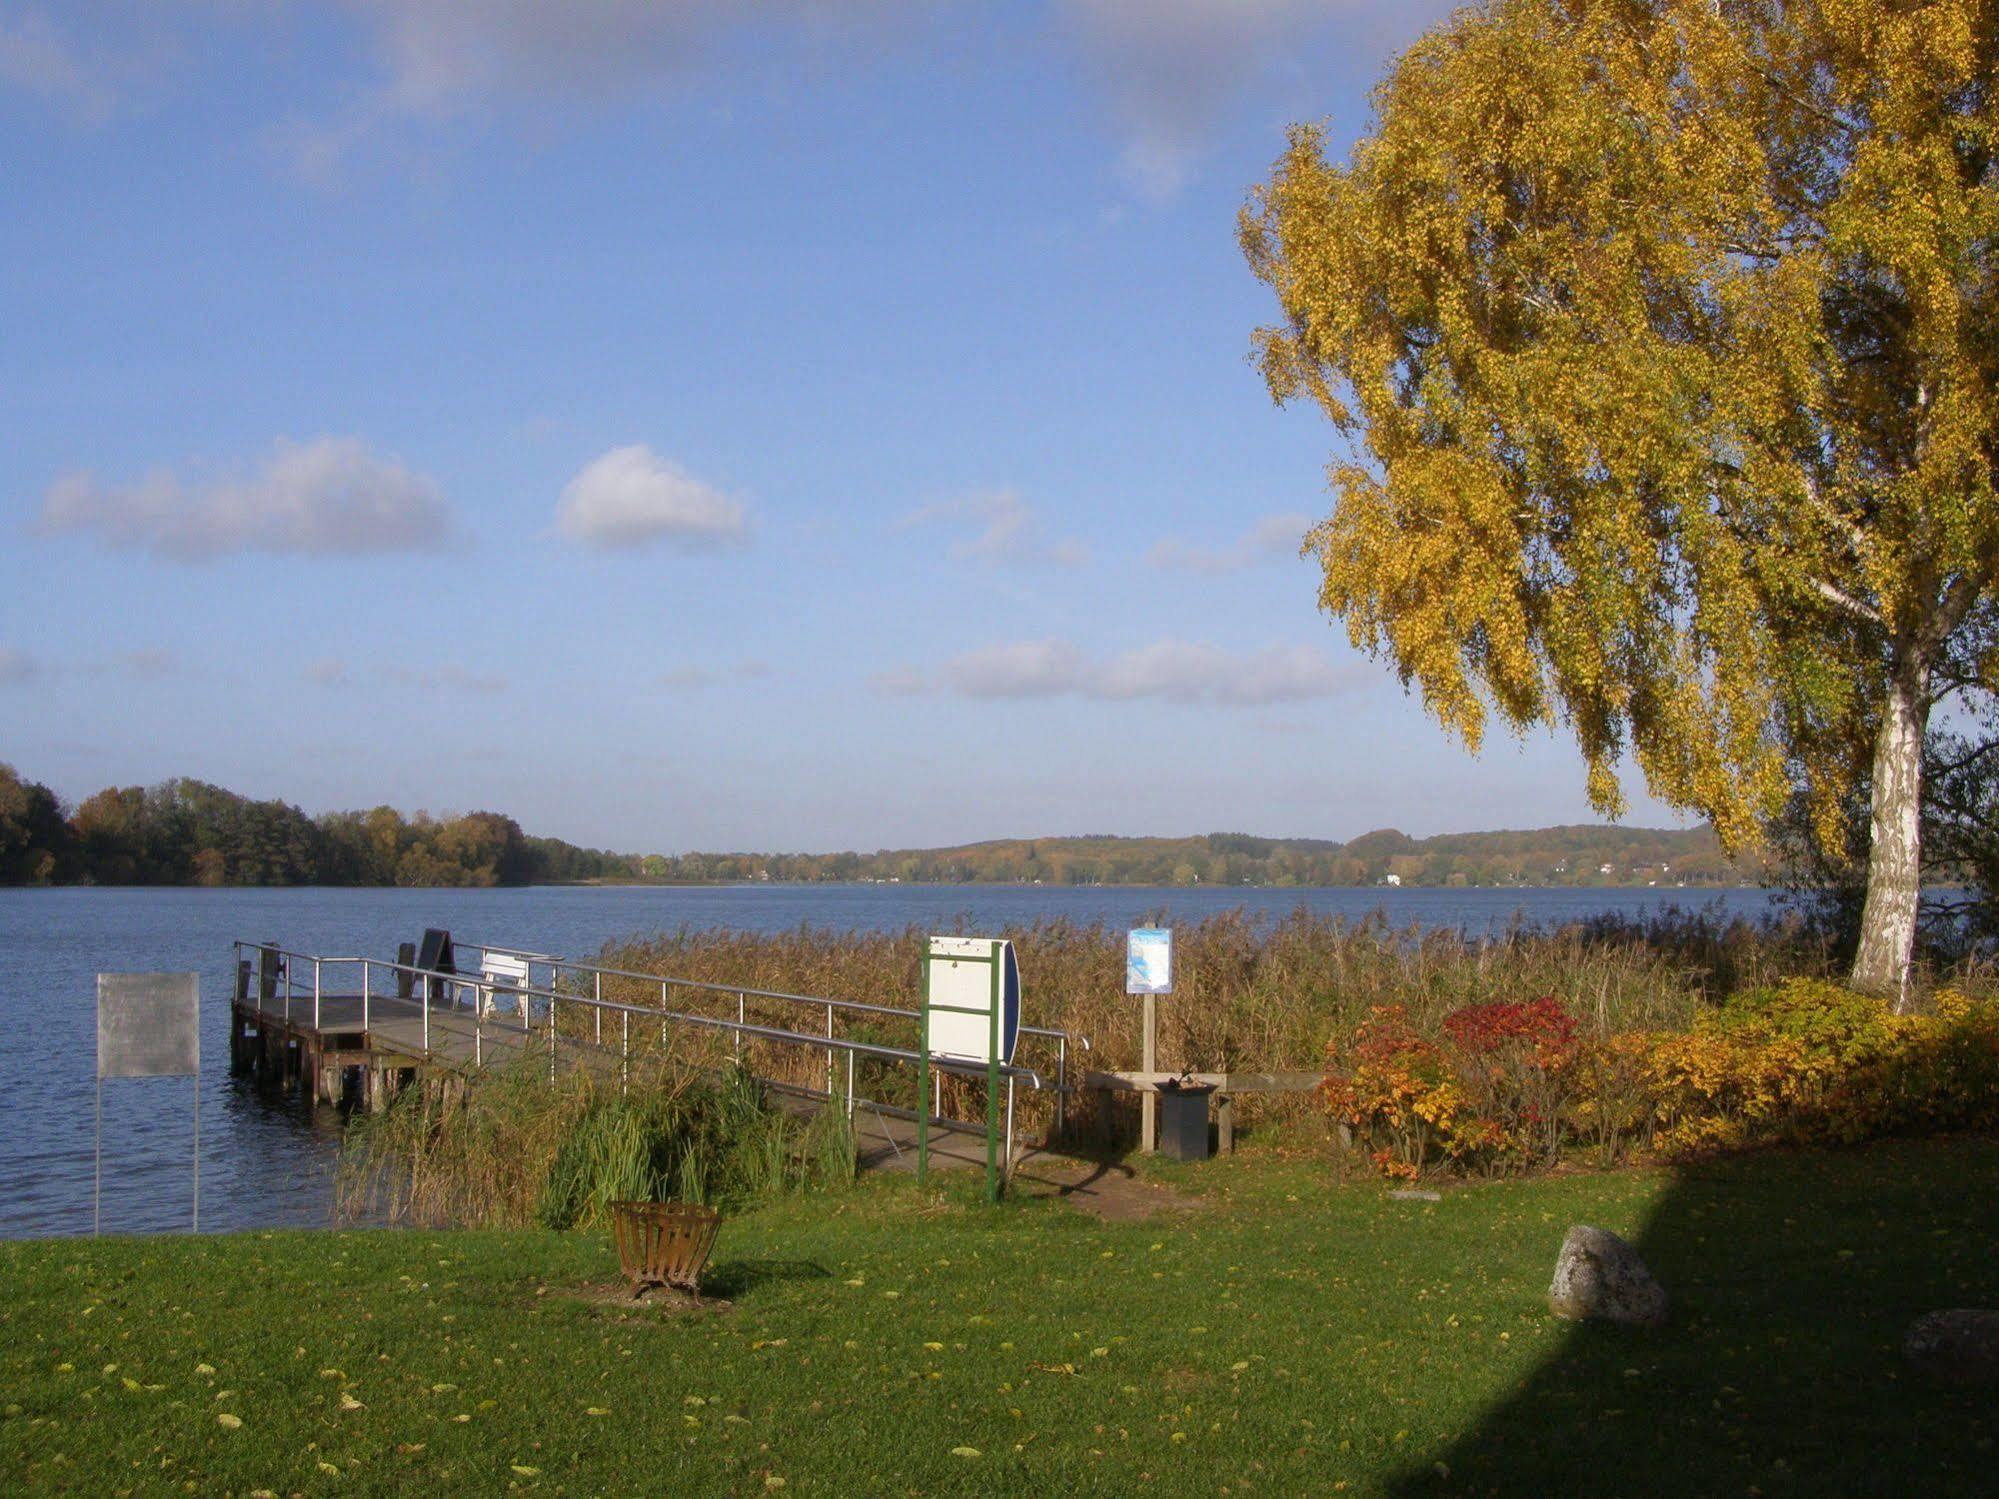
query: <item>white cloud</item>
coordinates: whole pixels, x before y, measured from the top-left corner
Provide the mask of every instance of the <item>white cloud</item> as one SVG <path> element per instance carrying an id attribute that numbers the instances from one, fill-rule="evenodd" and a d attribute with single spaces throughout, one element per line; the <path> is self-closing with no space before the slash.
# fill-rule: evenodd
<path id="1" fill-rule="evenodd" d="M 1300 513 L 1281 513 L 1263 517 L 1233 543 L 1223 547 L 1209 547 L 1166 538 L 1156 543 L 1148 555 L 1152 565 L 1160 569 L 1216 576 L 1242 571 L 1274 557 L 1298 555 L 1303 536 L 1313 523 L 1310 517 Z"/>
<path id="2" fill-rule="evenodd" d="M 813 9 L 801 1 L 742 6 L 727 0 L 590 0 L 581 4 L 551 4 L 546 0 L 347 0 L 371 24 L 387 64 L 394 102 L 405 110 L 439 112 L 462 106 L 470 98 L 500 90 L 585 95 L 624 92 L 682 72 L 698 62 L 722 30 L 752 15 L 796 15 Z"/>
<path id="3" fill-rule="evenodd" d="M 1277 62 L 1306 48 L 1316 35 L 1337 24 L 1346 47 L 1384 53 L 1451 9 L 1458 0 L 1059 0 L 1059 20 L 1107 97 L 1110 110 L 1126 141 L 1120 166 L 1132 189 L 1147 200 L 1164 203 L 1178 193 L 1224 119 L 1267 78 Z"/>
<path id="4" fill-rule="evenodd" d="M 436 483 L 395 460 L 375 457 L 357 439 L 322 437 L 306 443 L 280 442 L 260 473 L 245 479 L 220 479 L 191 484 L 162 469 L 133 485 L 105 485 L 85 471 L 60 478 L 46 493 L 37 528 L 44 533 L 90 532 L 108 549 L 145 551 L 178 561 L 197 561 L 245 551 L 321 556 L 376 554 L 414 550 L 447 537 L 447 511 Z"/>
<path id="5" fill-rule="evenodd" d="M 942 523 L 970 532 L 951 544 L 950 555 L 961 560 L 979 560 L 994 564 L 1078 566 L 1087 560 L 1087 548 L 1076 539 L 1046 540 L 1038 515 L 1013 490 L 1005 489 L 974 494 L 918 508 L 896 524 L 899 531 Z"/>
<path id="6" fill-rule="evenodd" d="M 947 662 L 938 676 L 941 683 L 961 695 L 982 698 L 1002 698 L 1048 696 L 1073 691 L 1083 686 L 1090 666 L 1083 652 L 1067 640 L 1052 639 L 1004 644 L 964 653 Z"/>
<path id="7" fill-rule="evenodd" d="M 1162 700 L 1176 703 L 1251 706 L 1325 698 L 1347 691 L 1367 679 L 1359 669 L 1337 666 L 1316 647 L 1294 645 L 1237 653 L 1209 644 L 1168 639 L 1099 660 L 1067 640 L 1053 638 L 989 646 L 953 657 L 932 673 L 906 666 L 874 677 L 875 690 L 896 696 L 943 692 L 979 699 L 1075 696 L 1102 701 Z"/>
<path id="8" fill-rule="evenodd" d="M 748 533 L 745 505 L 659 456 L 642 443 L 613 449 L 583 468 L 563 490 L 557 508 L 557 524 L 564 536 L 603 549 L 623 549 L 660 540 L 689 550 L 740 541 Z"/>
<path id="9" fill-rule="evenodd" d="M 33 679 L 38 673 L 38 665 L 33 657 L 16 648 L 0 646 L 0 686 L 18 685 Z"/>
<path id="10" fill-rule="evenodd" d="M 0 83 L 37 96 L 84 124 L 101 124 L 110 116 L 115 102 L 115 90 L 104 69 L 85 57 L 43 12 L 31 10 L 10 17 L 0 14 Z"/>

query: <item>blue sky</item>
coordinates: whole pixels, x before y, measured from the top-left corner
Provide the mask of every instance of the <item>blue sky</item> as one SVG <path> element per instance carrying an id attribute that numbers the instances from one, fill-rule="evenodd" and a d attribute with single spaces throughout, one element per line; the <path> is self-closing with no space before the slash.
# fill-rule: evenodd
<path id="1" fill-rule="evenodd" d="M 1296 536 L 1323 509 L 1332 435 L 1312 411 L 1274 409 L 1244 356 L 1272 306 L 1235 247 L 1235 213 L 1295 119 L 1326 119 L 1341 142 L 1365 125 L 1368 86 L 1441 4 L 1374 0 L 1054 0 L 1039 6 L 698 0 L 418 0 L 0 4 L 0 400 L 0 755 L 67 795 L 186 773 L 305 805 L 507 810 L 532 830 L 627 849 L 871 847 L 998 836 L 1232 830 L 1345 838 L 1387 824 L 1417 833 L 1588 819 L 1575 751 L 1547 737 L 1467 755 L 1323 614 Z"/>

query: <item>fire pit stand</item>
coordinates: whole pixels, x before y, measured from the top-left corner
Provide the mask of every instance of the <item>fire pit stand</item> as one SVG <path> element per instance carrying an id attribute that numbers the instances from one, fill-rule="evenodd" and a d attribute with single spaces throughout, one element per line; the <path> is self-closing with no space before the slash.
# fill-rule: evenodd
<path id="1" fill-rule="evenodd" d="M 654 1287 L 671 1287 L 699 1299 L 699 1277 L 710 1255 L 719 1227 L 719 1212 L 713 1207 L 690 1203 L 618 1202 L 611 1204 L 613 1235 L 623 1272 L 631 1284 L 635 1299 Z"/>

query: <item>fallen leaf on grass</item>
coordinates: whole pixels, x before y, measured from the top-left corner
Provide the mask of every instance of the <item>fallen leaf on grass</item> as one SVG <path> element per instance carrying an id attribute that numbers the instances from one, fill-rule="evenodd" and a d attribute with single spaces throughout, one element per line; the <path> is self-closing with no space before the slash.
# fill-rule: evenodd
<path id="1" fill-rule="evenodd" d="M 352 1411 L 364 1409 L 364 1404 L 356 1399 L 350 1394 L 343 1392 L 340 1398 L 339 1408 L 344 1411 Z"/>
<path id="2" fill-rule="evenodd" d="M 216 1418 L 218 1425 L 228 1430 L 240 1429 L 244 1422 L 237 1416 L 226 1412 L 218 1414 Z"/>
<path id="3" fill-rule="evenodd" d="M 213 1375 L 217 1372 L 214 1367 L 202 1361 L 193 1368 L 195 1375 L 204 1377 Z"/>
<path id="4" fill-rule="evenodd" d="M 604 1417 L 612 1413 L 606 1408 L 600 1407 L 587 1407 L 584 1412 L 585 1415 L 591 1417 Z"/>
<path id="5" fill-rule="evenodd" d="M 519 1464 L 513 1464 L 510 1471 L 522 1477 L 534 1477 L 539 1475 L 540 1468 L 532 1466 Z"/>
<path id="6" fill-rule="evenodd" d="M 333 1463 L 322 1460 L 317 1463 L 318 1472 L 337 1477 L 341 1475 L 341 1470 Z"/>
<path id="7" fill-rule="evenodd" d="M 976 1459 L 983 1455 L 978 1448 L 967 1446 L 958 1446 L 951 1449 L 952 1455 L 966 1459 Z"/>

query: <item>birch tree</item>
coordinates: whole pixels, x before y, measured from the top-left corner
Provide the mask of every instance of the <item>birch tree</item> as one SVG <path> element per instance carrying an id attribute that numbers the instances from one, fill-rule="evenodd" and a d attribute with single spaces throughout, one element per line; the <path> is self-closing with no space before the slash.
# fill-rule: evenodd
<path id="1" fill-rule="evenodd" d="M 1491 0 L 1425 35 L 1379 87 L 1373 124 L 1343 164 L 1329 158 L 1322 130 L 1302 125 L 1242 216 L 1243 247 L 1283 313 L 1255 342 L 1273 396 L 1316 402 L 1344 439 L 1330 472 L 1334 507 L 1307 539 L 1323 568 L 1322 601 L 1361 647 L 1387 656 L 1441 722 L 1476 750 L 1493 718 L 1518 730 L 1551 723 L 1574 734 L 1594 806 L 1617 816 L 1632 765 L 1656 797 L 1709 818 L 1729 848 L 1743 849 L 1796 790 L 1830 845 L 1855 792 L 1870 797 L 1867 891 L 1854 983 L 1878 994 L 1905 995 L 1919 898 L 1922 745 L 1932 709 L 1950 689 L 1994 681 L 1995 457 L 1999 457 L 1999 181 L 1995 181 L 1996 0 Z"/>

